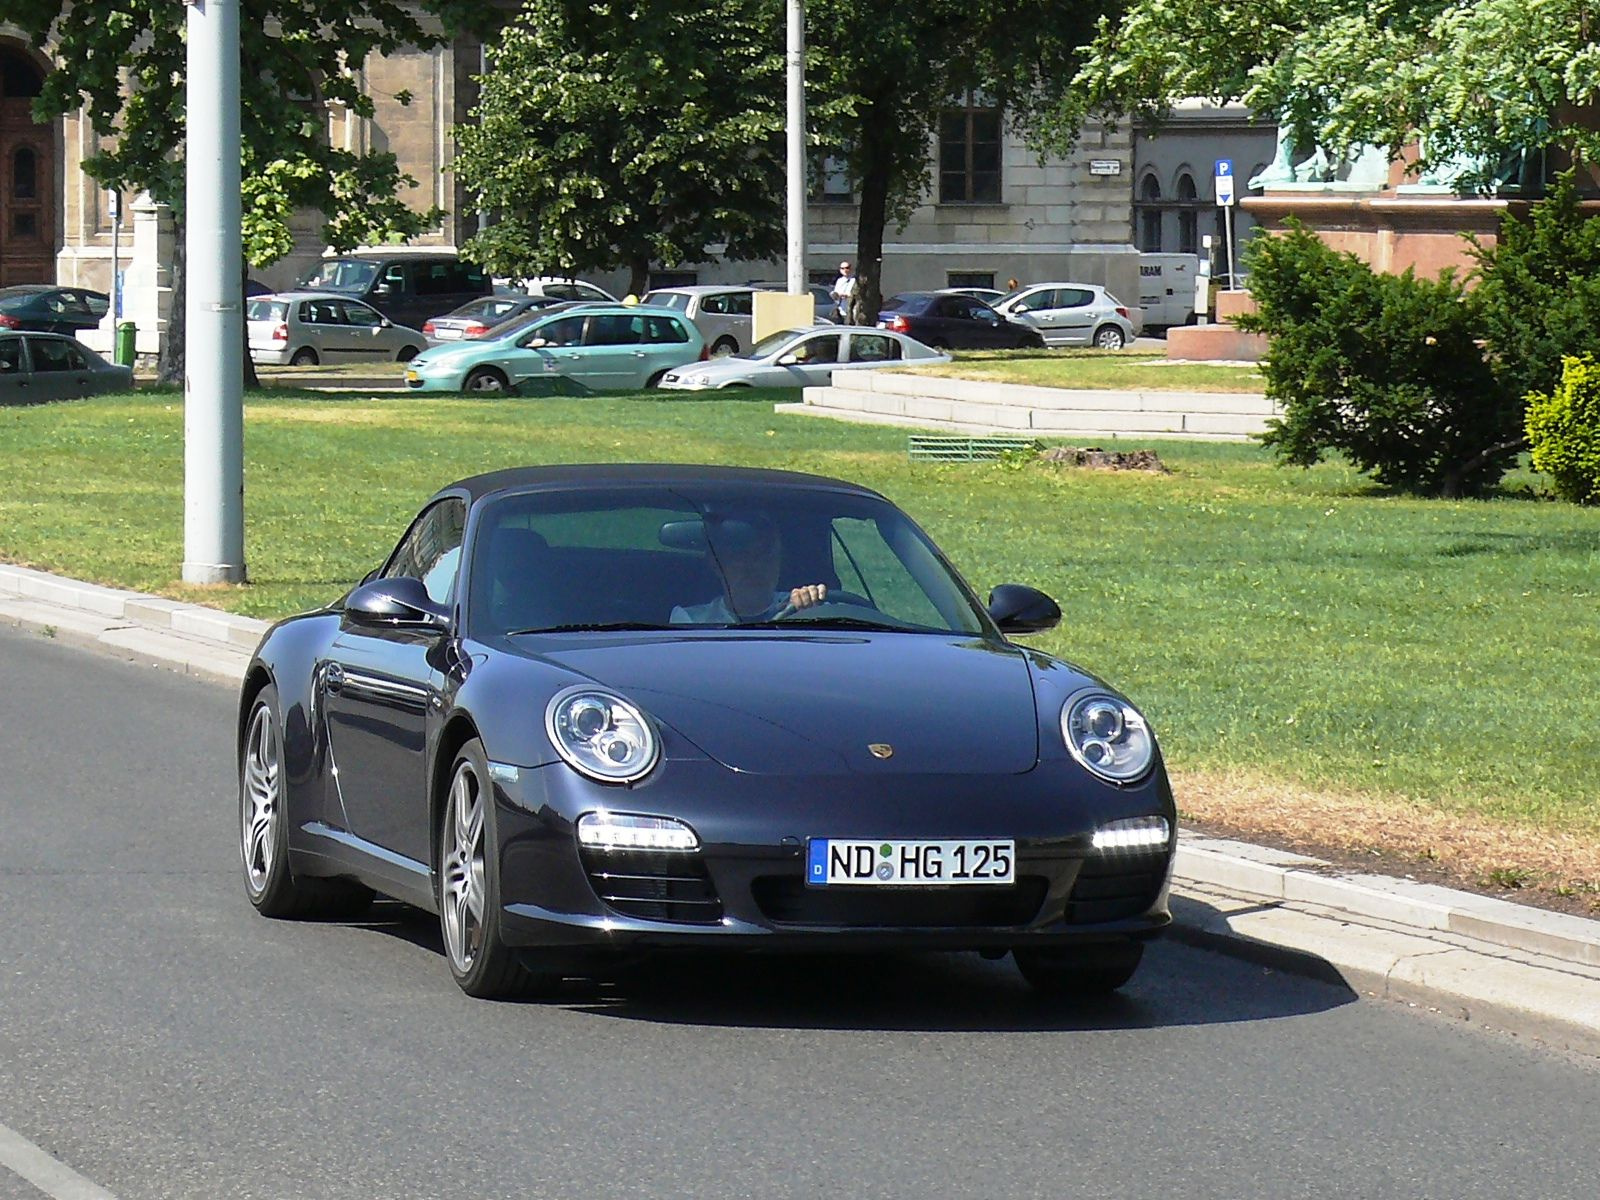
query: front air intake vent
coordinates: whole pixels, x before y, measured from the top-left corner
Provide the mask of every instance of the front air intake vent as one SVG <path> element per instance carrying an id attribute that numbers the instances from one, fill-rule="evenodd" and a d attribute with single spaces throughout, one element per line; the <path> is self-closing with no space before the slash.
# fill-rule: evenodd
<path id="1" fill-rule="evenodd" d="M 624 915 L 642 919 L 703 924 L 719 922 L 722 915 L 722 905 L 698 853 L 581 849 L 579 854 L 594 892 L 607 906 Z"/>

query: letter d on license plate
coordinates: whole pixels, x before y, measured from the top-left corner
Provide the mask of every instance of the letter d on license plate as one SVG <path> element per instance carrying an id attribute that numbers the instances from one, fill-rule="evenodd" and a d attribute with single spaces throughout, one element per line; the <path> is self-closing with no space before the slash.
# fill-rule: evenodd
<path id="1" fill-rule="evenodd" d="M 811 886 L 941 886 L 971 884 L 1003 885 L 1014 883 L 1015 856 L 1013 840 L 942 841 L 928 840 L 873 841 L 809 838 L 806 883 Z"/>

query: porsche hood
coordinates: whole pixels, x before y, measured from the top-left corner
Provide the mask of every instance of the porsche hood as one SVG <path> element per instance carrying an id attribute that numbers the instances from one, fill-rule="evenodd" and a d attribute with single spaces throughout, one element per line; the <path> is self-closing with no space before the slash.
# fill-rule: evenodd
<path id="1" fill-rule="evenodd" d="M 537 656 L 616 690 L 728 768 L 758 774 L 913 773 L 1014 774 L 1032 770 L 1038 759 L 1038 721 L 1030 672 L 1022 652 L 976 639 L 910 634 L 782 633 L 693 635 L 541 648 Z"/>

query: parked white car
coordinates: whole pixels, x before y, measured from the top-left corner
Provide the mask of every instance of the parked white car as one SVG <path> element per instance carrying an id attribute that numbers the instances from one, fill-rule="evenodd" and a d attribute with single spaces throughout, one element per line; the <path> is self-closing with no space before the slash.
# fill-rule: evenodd
<path id="1" fill-rule="evenodd" d="M 618 298 L 599 286 L 590 282 L 573 278 L 538 277 L 513 283 L 496 280 L 497 290 L 503 289 L 503 294 L 542 296 L 556 299 L 589 302 L 617 302 Z"/>
<path id="2" fill-rule="evenodd" d="M 756 288 L 738 285 L 691 285 L 651 290 L 641 299 L 644 304 L 670 308 L 682 313 L 699 329 L 713 357 L 742 353 L 753 344 L 753 298 Z"/>
<path id="3" fill-rule="evenodd" d="M 906 335 L 878 328 L 829 324 L 781 331 L 762 340 L 746 356 L 727 356 L 669 371 L 658 385 L 664 389 L 701 390 L 725 388 L 826 386 L 837 372 L 902 367 L 951 361 L 949 355 L 932 349 Z"/>
<path id="4" fill-rule="evenodd" d="M 1130 344 L 1139 331 L 1142 321 L 1137 313 L 1099 285 L 1064 282 L 1050 282 L 1022 287 L 995 302 L 993 307 L 1006 316 L 1038 328 L 1048 346 L 1090 345 L 1103 349 L 1120 349 Z"/>
<path id="5" fill-rule="evenodd" d="M 252 360 L 259 365 L 288 365 L 301 366 L 371 360 L 407 362 L 428 346 L 427 338 L 421 331 L 394 323 L 366 303 L 347 296 L 312 292 L 283 292 L 250 298 L 247 305 L 248 344 Z"/>

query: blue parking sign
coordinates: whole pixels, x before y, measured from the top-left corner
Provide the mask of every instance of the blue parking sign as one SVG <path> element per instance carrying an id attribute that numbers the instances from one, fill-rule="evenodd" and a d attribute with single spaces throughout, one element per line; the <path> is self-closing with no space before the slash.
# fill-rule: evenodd
<path id="1" fill-rule="evenodd" d="M 1215 183 L 1216 203 L 1220 206 L 1232 206 L 1235 201 L 1234 177 L 1232 160 L 1219 158 L 1215 163 L 1214 179 Z"/>

